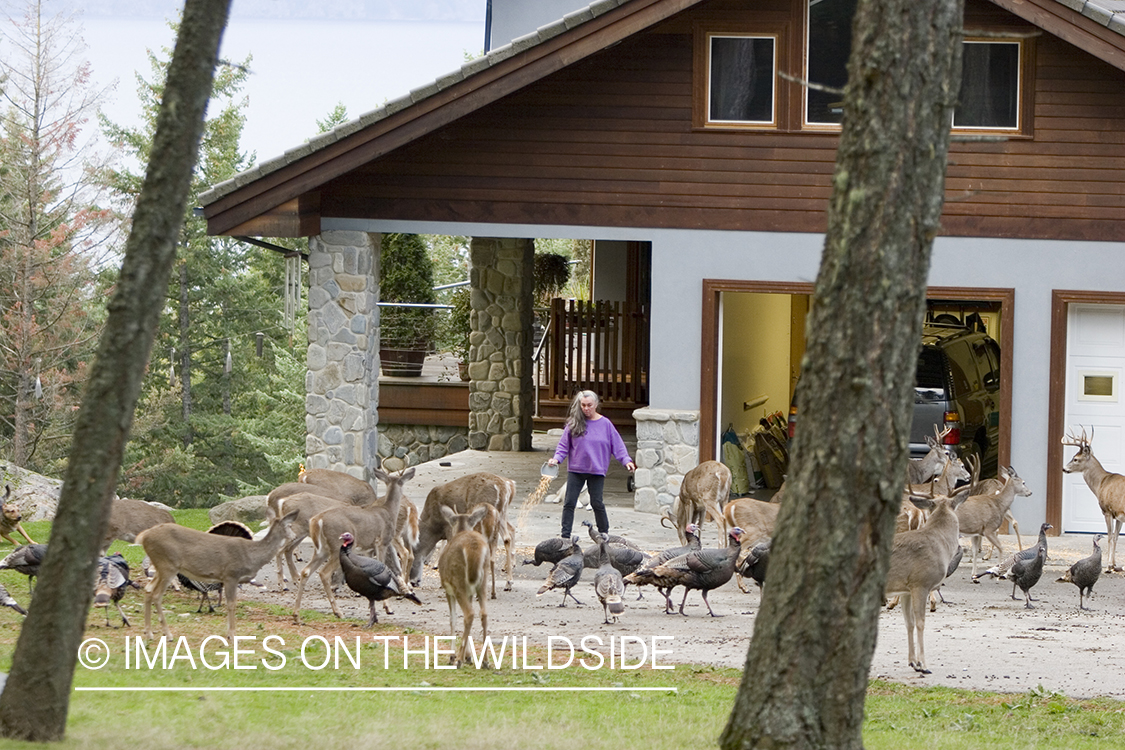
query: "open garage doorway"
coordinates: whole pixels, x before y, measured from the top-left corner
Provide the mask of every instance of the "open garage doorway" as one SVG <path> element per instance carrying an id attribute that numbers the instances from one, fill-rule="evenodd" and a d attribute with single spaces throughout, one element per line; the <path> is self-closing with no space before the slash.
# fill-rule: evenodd
<path id="1" fill-rule="evenodd" d="M 700 459 L 719 458 L 723 433 L 728 429 L 752 429 L 764 415 L 779 411 L 786 413 L 798 378 L 805 347 L 804 323 L 814 302 L 812 284 L 707 279 L 703 281 L 700 447 Z M 950 367 L 942 379 L 964 381 L 951 383 L 952 388 L 971 386 L 982 391 L 991 404 L 982 415 L 972 415 L 981 424 L 988 424 L 990 464 L 1004 467 L 1010 460 L 1010 429 L 1014 291 L 1010 289 L 985 289 L 935 287 L 929 288 L 927 320 L 934 325 L 960 326 L 987 334 L 997 345 L 981 347 L 978 340 L 974 358 L 980 364 L 961 373 Z M 966 445 L 979 434 L 975 431 L 964 440 Z"/>

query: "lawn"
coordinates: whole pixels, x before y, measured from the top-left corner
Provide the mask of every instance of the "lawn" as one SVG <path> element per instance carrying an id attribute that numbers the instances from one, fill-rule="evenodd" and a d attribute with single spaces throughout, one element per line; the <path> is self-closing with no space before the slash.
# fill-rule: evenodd
<path id="1" fill-rule="evenodd" d="M 137 642 L 143 627 L 142 596 L 129 593 L 124 603 L 132 628 L 107 627 L 102 611 L 91 612 L 86 637 L 102 641 L 83 652 L 88 659 L 109 658 L 102 668 L 77 667 L 65 748 L 114 748 L 125 742 L 163 748 L 300 748 L 359 744 L 374 748 L 642 748 L 650 750 L 714 747 L 728 717 L 741 675 L 737 670 L 685 665 L 664 669 L 583 668 L 576 662 L 566 669 L 534 669 L 547 665 L 547 653 L 536 647 L 495 669 L 436 669 L 431 635 L 388 623 L 366 632 L 356 623 L 308 611 L 301 626 L 294 625 L 286 609 L 256 602 L 239 604 L 239 654 L 214 635 L 225 633 L 225 615 L 196 612 L 198 597 L 169 592 L 165 603 L 180 639 L 160 651 L 155 643 Z M 1125 704 L 1106 700 L 1080 701 L 1039 690 L 1024 695 L 1006 695 L 873 682 L 868 694 L 864 740 L 868 748 L 1101 748 L 1125 741 Z M 0 670 L 8 667 L 23 618 L 10 609 L 0 611 Z M 27 582 L 19 573 L 2 572 L 0 580 L 22 603 L 27 601 Z M 194 511 L 176 514 L 181 523 L 206 528 L 206 514 Z M 142 550 L 118 544 L 136 570 Z M 49 524 L 28 524 L 32 537 L 47 539 Z M 0 741 L 0 749 L 26 745 Z M 121 625 L 114 612 L 110 625 Z"/>

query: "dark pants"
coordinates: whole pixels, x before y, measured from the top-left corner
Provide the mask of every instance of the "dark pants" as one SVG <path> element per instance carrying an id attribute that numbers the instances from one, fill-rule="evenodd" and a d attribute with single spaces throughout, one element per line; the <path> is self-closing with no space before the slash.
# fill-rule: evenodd
<path id="1" fill-rule="evenodd" d="M 608 517 L 603 500 L 604 475 L 591 474 L 574 472 L 568 472 L 566 497 L 562 513 L 562 523 L 561 536 L 568 539 L 572 536 L 572 526 L 577 499 L 584 484 L 589 491 L 590 505 L 594 513 L 597 528 L 600 533 L 608 533 L 609 529 Z"/>

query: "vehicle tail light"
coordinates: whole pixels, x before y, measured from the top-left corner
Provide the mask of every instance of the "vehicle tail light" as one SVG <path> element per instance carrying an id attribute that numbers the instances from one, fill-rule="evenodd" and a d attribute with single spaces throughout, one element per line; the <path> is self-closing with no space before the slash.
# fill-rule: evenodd
<path id="1" fill-rule="evenodd" d="M 943 439 L 943 444 L 949 446 L 955 446 L 961 444 L 960 423 L 959 413 L 955 411 L 946 411 L 943 418 L 945 426 L 948 430 Z"/>

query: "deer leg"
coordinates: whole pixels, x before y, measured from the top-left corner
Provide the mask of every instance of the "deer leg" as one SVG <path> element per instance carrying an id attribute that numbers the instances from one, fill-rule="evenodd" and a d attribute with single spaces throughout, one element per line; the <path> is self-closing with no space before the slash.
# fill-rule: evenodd
<path id="1" fill-rule="evenodd" d="M 324 590 L 334 615 L 338 618 L 343 618 L 332 587 L 332 579 L 335 568 L 331 560 L 327 560 L 323 564 L 319 566 L 319 573 Z M 314 560 L 309 563 L 311 565 L 318 560 L 315 555 Z"/>
<path id="2" fill-rule="evenodd" d="M 228 579 L 224 584 L 224 591 L 226 596 L 227 602 L 228 638 L 229 643 L 233 647 L 235 642 L 236 610 L 236 601 L 238 584 L 236 579 Z"/>
<path id="3" fill-rule="evenodd" d="M 154 578 L 146 588 L 144 607 L 145 631 L 145 639 L 152 640 L 151 619 L 151 607 L 155 599 L 155 606 L 165 637 L 171 638 L 167 625 L 162 606 L 162 598 L 172 576 L 166 576 L 158 569 Z"/>
<path id="4" fill-rule="evenodd" d="M 924 629 L 926 609 L 926 597 L 915 594 L 910 597 L 910 607 L 913 611 L 913 623 L 917 636 L 917 660 L 914 666 L 915 670 L 922 674 L 931 674 L 930 670 L 925 668 L 924 645 Z M 904 613 L 908 607 L 904 602 Z"/>
<path id="5" fill-rule="evenodd" d="M 474 618 L 474 611 L 472 605 L 472 593 L 468 591 L 458 591 L 457 594 L 458 603 L 462 610 L 463 620 L 463 629 L 461 641 L 456 652 L 456 666 L 459 667 L 464 663 L 466 653 L 468 649 L 468 643 Z M 483 588 L 479 593 L 479 600 L 483 606 L 484 599 Z"/>

